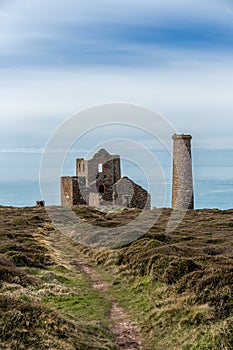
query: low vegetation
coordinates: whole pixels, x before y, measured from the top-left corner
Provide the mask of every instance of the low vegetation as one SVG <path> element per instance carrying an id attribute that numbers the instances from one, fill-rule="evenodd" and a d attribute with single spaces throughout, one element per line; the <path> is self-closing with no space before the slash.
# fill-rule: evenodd
<path id="1" fill-rule="evenodd" d="M 0 234 L 0 349 L 51 349 L 107 349 L 116 349 L 113 340 L 113 335 L 109 330 L 109 324 L 108 315 L 110 311 L 110 305 L 97 291 L 92 289 L 86 277 L 72 265 L 72 260 L 65 257 L 68 252 L 53 248 L 51 240 L 59 238 L 47 217 L 46 213 L 43 209 L 29 208 L 18 209 L 14 208 L 0 208 L 1 223 Z"/>
<path id="2" fill-rule="evenodd" d="M 188 211 L 182 222 L 176 230 L 168 234 L 166 232 L 166 226 L 171 213 L 170 209 L 165 209 L 156 224 L 141 238 L 125 247 L 118 249 L 97 249 L 85 247 L 81 248 L 99 268 L 105 279 L 108 279 L 112 286 L 111 291 L 121 304 L 138 323 L 145 340 L 144 349 L 233 349 L 233 301 L 232 297 L 233 271 L 232 251 L 233 245 L 233 235 L 232 226 L 233 210 L 220 211 L 216 210 L 204 210 Z M 127 217 L 127 212 L 120 214 L 126 217 L 121 219 L 123 224 Z"/>
<path id="3" fill-rule="evenodd" d="M 233 272 L 232 252 L 233 234 L 232 226 L 233 210 L 204 210 L 188 211 L 182 223 L 171 233 L 166 233 L 166 226 L 172 211 L 165 209 L 153 227 L 134 242 L 114 249 L 83 246 L 77 241 L 68 245 L 64 243 L 68 238 L 61 235 L 51 223 L 43 208 L 8 208 L 0 207 L 1 226 L 0 231 L 0 349 L 117 349 L 111 329 L 110 312 L 110 298 L 104 298 L 100 291 L 93 289 L 84 273 L 76 268 L 80 256 L 86 256 L 96 268 L 101 277 L 109 286 L 107 293 L 123 307 L 131 318 L 137 322 L 143 338 L 142 350 L 151 350 L 158 349 L 229 350 L 233 348 L 233 303 L 232 294 Z M 129 210 L 104 212 L 82 207 L 73 209 L 84 221 L 103 227 L 110 227 L 123 225 L 139 214 L 138 210 Z M 74 252 L 77 252 L 77 261 L 74 260 Z"/>

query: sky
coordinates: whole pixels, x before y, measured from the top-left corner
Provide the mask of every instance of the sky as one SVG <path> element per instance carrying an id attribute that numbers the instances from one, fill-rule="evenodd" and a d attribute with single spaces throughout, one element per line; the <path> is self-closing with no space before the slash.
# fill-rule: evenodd
<path id="1" fill-rule="evenodd" d="M 233 124 L 233 0 L 109 0 L 0 0 L 0 149 L 43 148 L 51 134 L 68 117 L 82 110 L 98 105 L 115 102 L 122 102 L 136 104 L 156 111 L 170 121 L 178 131 L 192 134 L 195 147 L 218 148 L 233 148 L 232 130 Z"/>

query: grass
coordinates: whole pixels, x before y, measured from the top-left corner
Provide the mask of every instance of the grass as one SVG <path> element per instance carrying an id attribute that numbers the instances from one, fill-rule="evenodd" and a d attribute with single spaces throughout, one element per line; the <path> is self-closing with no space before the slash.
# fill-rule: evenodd
<path id="1" fill-rule="evenodd" d="M 108 249 L 83 246 L 78 243 L 66 244 L 68 238 L 60 234 L 50 222 L 43 208 L 8 208 L 0 207 L 1 226 L 0 231 L 0 349 L 115 349 L 114 337 L 110 330 L 111 324 L 109 320 L 110 304 L 101 291 L 93 290 L 87 277 L 74 266 L 74 257 L 79 254 L 84 254 L 94 265 L 103 279 L 109 283 L 109 293 L 127 312 L 132 319 L 137 321 L 143 337 L 143 350 L 175 349 L 188 350 L 229 350 L 233 348 L 233 303 L 232 299 L 233 269 L 232 254 L 233 236 L 232 224 L 233 210 L 204 210 L 188 211 L 180 225 L 171 233 L 166 233 L 166 226 L 171 213 L 170 209 L 165 209 L 159 219 L 150 230 L 135 241 L 119 248 Z M 139 214 L 139 210 L 100 211 L 84 207 L 76 208 L 74 212 L 87 222 L 100 227 L 122 227 Z M 77 237 L 72 233 L 72 239 L 78 239 L 79 235 L 77 231 Z"/>
<path id="2" fill-rule="evenodd" d="M 99 322 L 108 327 L 108 321 L 107 323 L 110 308 L 111 306 L 110 302 L 105 299 L 98 291 L 92 288 L 89 284 L 83 277 L 78 279 L 77 280 L 77 275 L 73 276 L 70 272 L 62 273 L 64 274 L 56 276 L 56 281 L 60 282 L 63 286 L 63 290 L 60 290 L 58 295 L 56 290 L 53 293 L 50 287 L 49 293 L 45 292 L 45 296 L 41 299 L 45 304 L 53 306 L 63 314 L 69 316 L 73 319 L 82 320 L 82 322 Z"/>
<path id="3" fill-rule="evenodd" d="M 117 349 L 113 342 L 114 337 L 109 328 L 109 321 L 110 303 L 97 291 L 92 289 L 89 282 L 81 272 L 77 271 L 66 256 L 64 251 L 55 250 L 51 245 L 50 235 L 55 232 L 44 210 L 35 208 L 5 208 L 1 207 L 0 212 L 1 221 L 0 236 L 0 349 L 56 349 L 60 350 L 67 349 Z"/>
<path id="4" fill-rule="evenodd" d="M 232 250 L 233 238 L 231 225 L 233 211 L 203 210 L 189 211 L 180 225 L 174 232 L 167 234 L 165 230 L 171 210 L 166 209 L 156 224 L 141 238 L 127 246 L 117 249 L 97 249 L 78 246 L 95 263 L 103 277 L 108 280 L 111 285 L 111 291 L 114 296 L 140 326 L 145 341 L 142 349 L 213 349 L 224 349 L 229 350 L 233 348 L 232 315 L 233 308 L 232 295 L 233 271 Z"/>
<path id="5" fill-rule="evenodd" d="M 96 326 L 85 324 L 81 324 L 67 319 L 61 316 L 60 313 L 48 308 L 44 305 L 7 297 L 0 296 L 1 315 L 0 322 L 0 343 L 3 349 L 69 349 L 113 349 L 109 340 L 107 340 L 108 334 L 104 329 Z"/>

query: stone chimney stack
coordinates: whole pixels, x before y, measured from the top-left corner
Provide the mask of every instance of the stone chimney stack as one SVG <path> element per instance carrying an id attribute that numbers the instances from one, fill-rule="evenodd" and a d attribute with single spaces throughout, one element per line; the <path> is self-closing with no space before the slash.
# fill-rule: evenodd
<path id="1" fill-rule="evenodd" d="M 193 136 L 189 135 L 179 134 L 175 134 L 173 137 L 173 173 L 172 196 L 172 209 L 194 209 L 193 181 L 192 170 L 191 140 Z"/>

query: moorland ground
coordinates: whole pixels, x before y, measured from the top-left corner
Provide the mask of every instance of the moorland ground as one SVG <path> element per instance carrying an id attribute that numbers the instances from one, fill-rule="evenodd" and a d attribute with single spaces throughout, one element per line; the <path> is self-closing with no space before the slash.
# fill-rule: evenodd
<path id="1" fill-rule="evenodd" d="M 0 207 L 0 348 L 5 349 L 145 349 L 233 349 L 232 289 L 233 275 L 232 249 L 233 235 L 233 210 L 189 210 L 183 220 L 174 231 L 167 233 L 166 226 L 171 213 L 170 209 L 164 209 L 159 219 L 150 230 L 135 241 L 119 248 L 96 248 L 81 245 L 72 233 L 72 240 L 61 233 L 51 222 L 44 208 L 22 208 Z M 110 227 L 120 225 L 124 231 L 124 225 L 139 214 L 138 210 L 130 209 L 108 212 L 101 212 L 84 206 L 73 208 L 75 214 L 85 221 L 98 226 Z"/>

